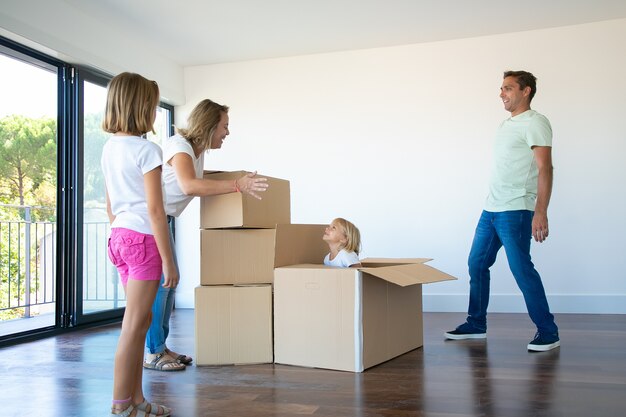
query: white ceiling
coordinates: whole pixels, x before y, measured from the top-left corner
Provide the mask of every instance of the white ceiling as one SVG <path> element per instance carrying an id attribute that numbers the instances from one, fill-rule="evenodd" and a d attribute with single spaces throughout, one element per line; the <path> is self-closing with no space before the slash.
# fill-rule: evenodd
<path id="1" fill-rule="evenodd" d="M 149 48 L 182 66 L 187 66 L 381 47 L 482 36 L 594 22 L 626 17 L 626 0 L 523 0 L 516 3 L 499 0 L 216 0 L 64 0 L 67 4 L 81 12 L 98 18 L 113 30 L 119 28 L 130 32 Z"/>

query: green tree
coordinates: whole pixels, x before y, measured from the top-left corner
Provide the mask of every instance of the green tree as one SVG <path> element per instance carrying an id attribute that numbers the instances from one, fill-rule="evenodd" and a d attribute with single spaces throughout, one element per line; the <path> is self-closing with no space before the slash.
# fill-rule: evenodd
<path id="1" fill-rule="evenodd" d="M 50 118 L 34 119 L 18 115 L 11 115 L 0 118 L 0 203 L 26 206 L 42 206 L 29 211 L 31 223 L 38 220 L 56 221 L 56 199 L 57 131 L 55 119 Z M 31 295 L 35 292 L 39 282 L 38 274 L 25 275 L 26 252 L 37 253 L 41 237 L 31 234 L 31 247 L 25 245 L 26 230 L 24 224 L 26 209 L 11 207 L 0 207 L 0 284 L 0 320 L 18 317 L 23 314 L 23 309 L 14 307 L 25 302 L 25 280 L 29 278 L 31 285 Z M 33 255 L 30 262 L 31 271 L 35 271 L 38 266 Z"/>
<path id="2" fill-rule="evenodd" d="M 84 200 L 86 207 L 96 202 L 104 204 L 105 200 L 105 196 L 104 192 L 105 188 L 103 175 L 100 162 L 102 154 L 102 149 L 110 134 L 103 131 L 101 126 L 103 115 L 102 113 L 95 114 L 86 114 L 84 117 L 84 165 Z"/>
<path id="3" fill-rule="evenodd" d="M 11 115 L 0 118 L 0 179 L 1 183 L 0 188 L 2 201 L 6 203 L 24 205 L 56 206 L 56 166 L 57 144 L 56 121 L 51 118 L 34 119 L 18 115 Z"/>
<path id="4" fill-rule="evenodd" d="M 23 235 L 19 227 L 19 222 L 0 222 L 0 258 L 1 262 L 0 271 L 0 320 L 7 320 L 22 317 L 24 312 L 23 308 L 15 308 L 24 298 L 24 287 L 23 283 L 25 279 L 24 268 L 24 256 L 23 251 L 19 250 L 20 246 L 20 239 Z"/>

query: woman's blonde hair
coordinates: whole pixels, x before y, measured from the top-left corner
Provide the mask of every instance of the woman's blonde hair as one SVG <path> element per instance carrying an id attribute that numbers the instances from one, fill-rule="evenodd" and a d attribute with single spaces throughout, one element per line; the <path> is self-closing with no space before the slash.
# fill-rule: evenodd
<path id="1" fill-rule="evenodd" d="M 229 107 L 216 103 L 208 99 L 204 99 L 194 107 L 187 119 L 187 128 L 177 128 L 178 133 L 190 142 L 194 148 L 198 149 L 202 152 L 210 149 L 212 137 L 221 119 L 223 113 L 228 113 Z"/>
<path id="2" fill-rule="evenodd" d="M 343 218 L 337 218 L 332 221 L 340 226 L 343 230 L 343 232 L 346 237 L 347 242 L 343 249 L 349 252 L 354 252 L 358 255 L 361 249 L 361 242 L 360 231 L 354 224 L 347 220 Z"/>
<path id="3" fill-rule="evenodd" d="M 107 100 L 102 127 L 106 132 L 113 133 L 122 132 L 140 136 L 150 131 L 154 133 L 153 125 L 156 112 L 156 108 L 159 103 L 159 89 L 157 83 L 135 73 L 124 72 L 117 75 L 109 82 L 107 93 Z"/>

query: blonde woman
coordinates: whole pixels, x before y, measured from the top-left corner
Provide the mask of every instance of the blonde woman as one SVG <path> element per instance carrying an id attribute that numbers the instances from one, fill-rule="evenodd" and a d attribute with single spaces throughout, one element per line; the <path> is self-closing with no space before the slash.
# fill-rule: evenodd
<path id="1" fill-rule="evenodd" d="M 228 107 L 206 99 L 198 103 L 188 116 L 187 127 L 177 129 L 177 134 L 169 138 L 163 146 L 163 179 L 165 194 L 165 209 L 169 222 L 180 215 L 194 197 L 240 192 L 249 194 L 261 200 L 259 193 L 268 189 L 267 179 L 257 177 L 255 171 L 235 180 L 217 180 L 203 179 L 205 153 L 211 149 L 220 149 L 229 132 L 229 122 Z M 166 345 L 169 329 L 169 322 L 174 302 L 175 288 L 160 286 L 152 310 L 153 316 L 146 340 L 147 355 L 144 364 L 145 368 L 161 371 L 181 371 L 194 360 L 189 356 L 172 351 Z M 170 232 L 170 241 L 173 248 L 173 237 Z M 178 270 L 176 257 L 174 252 L 174 261 Z"/>

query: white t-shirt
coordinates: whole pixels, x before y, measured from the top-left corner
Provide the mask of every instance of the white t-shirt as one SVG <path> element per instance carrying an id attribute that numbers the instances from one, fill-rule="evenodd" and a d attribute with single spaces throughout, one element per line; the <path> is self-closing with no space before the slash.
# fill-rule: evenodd
<path id="1" fill-rule="evenodd" d="M 550 123 L 546 117 L 535 111 L 530 109 L 520 114 L 507 119 L 502 123 L 497 132 L 494 144 L 494 159 L 489 194 L 486 200 L 485 211 L 498 212 L 517 210 L 527 210 L 534 211 L 538 186 L 538 170 L 532 147 L 537 146 L 552 147 L 552 131 Z"/>
<path id="2" fill-rule="evenodd" d="M 326 255 L 324 260 L 324 264 L 328 266 L 343 267 L 349 267 L 352 265 L 360 263 L 358 256 L 355 252 L 347 252 L 346 250 L 342 249 L 333 260 L 330 260 L 330 253 Z"/>
<path id="3" fill-rule="evenodd" d="M 167 139 L 164 145 L 163 154 L 163 180 L 165 195 L 165 211 L 167 215 L 178 217 L 194 197 L 184 194 L 180 187 L 173 167 L 169 162 L 176 154 L 181 153 L 187 154 L 191 157 L 197 178 L 202 178 L 203 174 L 204 157 L 204 153 L 196 158 L 192 145 L 183 137 L 177 134 Z"/>
<path id="4" fill-rule="evenodd" d="M 136 136 L 113 136 L 108 139 L 103 148 L 101 163 L 111 207 L 112 213 L 116 216 L 111 228 L 125 228 L 146 234 L 153 234 L 148 213 L 144 181 L 145 174 L 162 165 L 162 154 L 161 149 L 157 144 Z"/>

